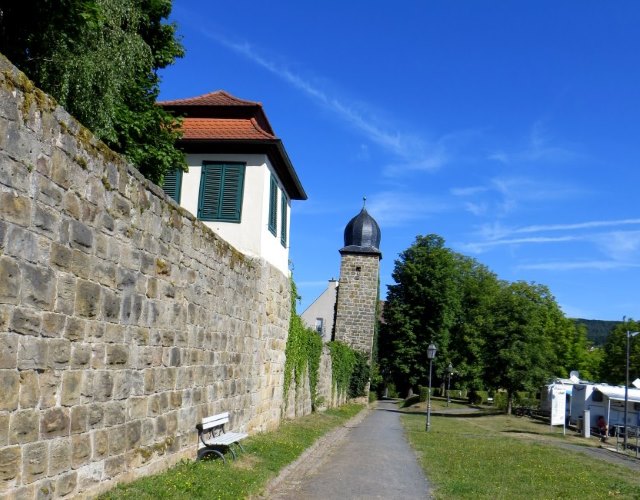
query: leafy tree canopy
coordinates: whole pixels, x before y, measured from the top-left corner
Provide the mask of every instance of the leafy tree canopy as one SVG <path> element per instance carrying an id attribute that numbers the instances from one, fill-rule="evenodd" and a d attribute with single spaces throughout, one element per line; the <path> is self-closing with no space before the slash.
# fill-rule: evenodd
<path id="1" fill-rule="evenodd" d="M 454 386 L 472 389 L 506 389 L 510 399 L 516 391 L 534 389 L 553 376 L 567 376 L 572 369 L 587 370 L 598 360 L 589 360 L 586 330 L 565 317 L 548 289 L 541 285 L 520 282 L 512 283 L 501 281 L 487 268 L 476 261 L 446 248 L 443 239 L 437 235 L 417 236 L 413 245 L 401 254 L 395 265 L 393 276 L 396 283 L 389 288 L 379 340 L 380 371 L 386 380 L 394 383 L 401 392 L 428 383 L 427 345 L 432 342 L 438 346 L 432 386 L 444 382 L 447 364 L 452 363 Z"/>
<path id="2" fill-rule="evenodd" d="M 108 145 L 125 156 L 147 177 L 155 182 L 162 182 L 164 173 L 173 168 L 185 168 L 184 155 L 174 146 L 179 134 L 176 119 L 155 104 L 159 89 L 158 70 L 166 67 L 183 55 L 183 48 L 175 35 L 176 25 L 165 22 L 171 11 L 171 0 L 8 0 L 0 5 L 0 50 L 41 88 L 48 93 Z"/>

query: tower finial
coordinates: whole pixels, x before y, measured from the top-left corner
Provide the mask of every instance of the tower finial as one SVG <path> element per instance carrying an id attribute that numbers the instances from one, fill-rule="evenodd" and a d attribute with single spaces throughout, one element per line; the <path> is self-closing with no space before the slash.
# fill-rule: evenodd
<path id="1" fill-rule="evenodd" d="M 363 196 L 363 208 L 365 208 L 366 204 L 366 198 L 367 200 L 366 196 Z"/>

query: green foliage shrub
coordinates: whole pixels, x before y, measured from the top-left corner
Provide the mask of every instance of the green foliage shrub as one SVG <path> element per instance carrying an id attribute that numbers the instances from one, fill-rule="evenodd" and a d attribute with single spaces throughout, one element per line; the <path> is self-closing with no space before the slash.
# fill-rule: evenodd
<path id="1" fill-rule="evenodd" d="M 298 386 L 302 383 L 304 374 L 308 372 L 312 406 L 314 411 L 318 404 L 317 397 L 317 388 L 320 359 L 322 351 L 322 338 L 313 330 L 304 326 L 300 317 L 296 312 L 295 305 L 297 298 L 297 290 L 292 279 L 291 284 L 291 314 L 287 344 L 285 350 L 286 362 L 285 360 L 284 382 L 285 408 L 287 403 L 287 395 L 293 379 Z"/>
<path id="2" fill-rule="evenodd" d="M 506 410 L 508 401 L 507 394 L 506 392 L 500 391 L 501 392 L 496 392 L 494 395 L 494 406 L 497 408 L 502 410 Z"/>
<path id="3" fill-rule="evenodd" d="M 403 401 L 402 406 L 404 408 L 409 407 L 420 402 L 420 397 L 418 394 L 414 394 Z"/>
<path id="4" fill-rule="evenodd" d="M 469 395 L 469 402 L 472 404 L 483 404 L 487 403 L 489 396 L 489 395 L 488 391 L 474 390 Z"/>
<path id="5" fill-rule="evenodd" d="M 365 396 L 368 382 L 369 382 L 371 370 L 368 361 L 368 357 L 363 353 L 358 351 L 354 351 L 355 359 L 351 373 L 349 383 L 349 397 L 353 398 Z"/>
<path id="6" fill-rule="evenodd" d="M 419 401 L 422 402 L 426 402 L 428 398 L 428 393 L 429 389 L 428 387 L 420 386 L 419 387 Z"/>

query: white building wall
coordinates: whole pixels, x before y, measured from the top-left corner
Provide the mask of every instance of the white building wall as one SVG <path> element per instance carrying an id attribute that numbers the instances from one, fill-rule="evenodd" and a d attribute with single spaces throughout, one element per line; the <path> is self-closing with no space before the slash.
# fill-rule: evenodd
<path id="1" fill-rule="evenodd" d="M 335 317 L 335 309 L 337 294 L 338 281 L 333 279 L 329 281 L 327 289 L 301 314 L 301 318 L 306 327 L 316 330 L 316 322 L 320 317 L 323 321 L 323 326 L 321 334 L 323 341 L 327 342 L 331 340 L 331 335 Z"/>
<path id="2" fill-rule="evenodd" d="M 250 256 L 263 258 L 288 276 L 289 235 L 291 203 L 289 199 L 287 214 L 287 239 L 286 246 L 281 245 L 281 235 L 280 196 L 282 196 L 282 187 L 278 179 L 279 187 L 277 229 L 275 237 L 268 229 L 268 219 L 270 188 L 270 177 L 273 169 L 267 156 L 263 154 L 246 155 L 234 154 L 187 154 L 188 172 L 183 173 L 181 189 L 181 206 L 197 216 L 202 165 L 204 161 L 227 162 L 240 162 L 246 164 L 241 222 L 237 223 L 214 221 L 202 221 L 240 251 Z"/>

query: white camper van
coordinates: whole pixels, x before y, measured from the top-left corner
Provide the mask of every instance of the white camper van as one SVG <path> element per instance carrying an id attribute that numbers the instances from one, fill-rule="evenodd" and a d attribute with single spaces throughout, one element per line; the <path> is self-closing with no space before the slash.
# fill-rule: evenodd
<path id="1" fill-rule="evenodd" d="M 604 417 L 610 428 L 615 425 L 624 425 L 624 410 L 625 388 L 620 386 L 610 386 L 606 384 L 584 384 L 574 384 L 572 392 L 571 401 L 570 423 L 578 426 L 578 420 L 584 417 L 584 410 L 590 410 L 589 426 L 595 428 L 599 415 Z M 640 389 L 628 388 L 627 425 L 632 426 L 640 426 Z"/>

